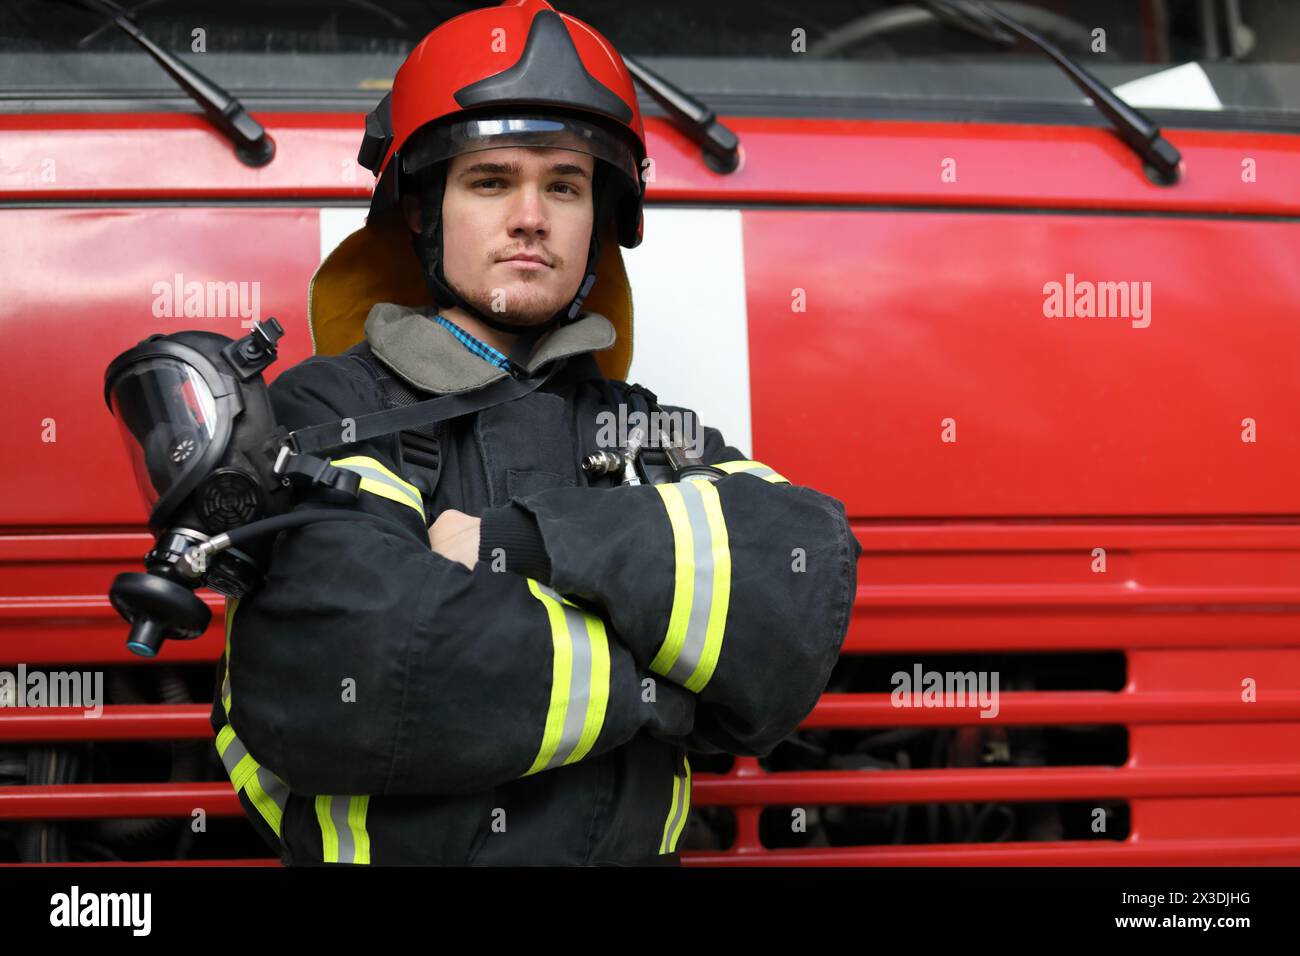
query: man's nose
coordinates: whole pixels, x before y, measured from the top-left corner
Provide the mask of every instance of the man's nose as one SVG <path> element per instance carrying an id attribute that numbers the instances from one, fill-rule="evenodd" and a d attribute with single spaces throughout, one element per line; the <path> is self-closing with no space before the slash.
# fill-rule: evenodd
<path id="1" fill-rule="evenodd" d="M 512 236 L 533 236 L 544 238 L 547 234 L 549 227 L 548 219 L 542 195 L 541 184 L 527 183 L 516 192 L 510 214 L 509 231 Z"/>

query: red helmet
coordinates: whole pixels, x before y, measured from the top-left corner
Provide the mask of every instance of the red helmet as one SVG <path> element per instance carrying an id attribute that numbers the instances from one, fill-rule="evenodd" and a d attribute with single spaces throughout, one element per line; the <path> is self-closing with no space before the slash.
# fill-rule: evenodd
<path id="1" fill-rule="evenodd" d="M 414 173 L 464 152 L 510 146 L 550 146 L 583 151 L 609 164 L 615 185 L 611 192 L 618 242 L 633 249 L 642 239 L 644 184 L 639 174 L 646 155 L 645 135 L 633 81 L 619 53 L 608 40 L 584 22 L 556 11 L 546 0 L 506 0 L 499 6 L 465 12 L 439 25 L 418 44 L 398 70 L 391 91 L 368 117 L 358 161 L 378 176 L 371 206 L 372 219 L 397 201 L 402 174 Z"/>

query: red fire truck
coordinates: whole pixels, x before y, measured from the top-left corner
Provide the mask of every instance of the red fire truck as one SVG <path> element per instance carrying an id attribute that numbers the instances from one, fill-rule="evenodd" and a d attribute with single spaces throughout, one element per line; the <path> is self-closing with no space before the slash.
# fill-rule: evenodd
<path id="1" fill-rule="evenodd" d="M 697 757 L 691 819 L 681 842 L 684 864 L 1300 864 L 1300 207 L 1300 12 L 1281 0 L 1043 0 L 984 8 L 958 3 L 814 2 L 618 4 L 573 0 L 559 5 L 607 34 L 642 78 L 651 160 L 644 245 L 625 254 L 636 304 L 636 345 L 630 377 L 701 416 L 754 458 L 844 501 L 863 547 L 857 601 L 842 659 L 821 701 L 798 732 L 764 758 Z M 145 662 L 129 653 L 107 588 L 152 546 L 139 496 L 101 390 L 107 362 L 149 334 L 199 328 L 237 338 L 271 314 L 287 329 L 273 374 L 311 354 L 305 291 L 316 266 L 362 219 L 373 180 L 356 162 L 363 124 L 410 47 L 439 21 L 476 4 L 400 1 L 113 3 L 15 1 L 0 10 L 0 335 L 5 358 L 0 515 L 0 862 L 276 861 L 247 824 L 216 755 L 207 718 L 222 639 L 221 596 L 200 591 L 215 613 L 210 632 Z M 231 118 L 240 107 L 274 142 L 273 158 L 250 156 Z M 31 689 L 61 680 L 101 706 L 54 706 Z M 988 699 L 952 701 L 953 675 L 974 677 Z"/>

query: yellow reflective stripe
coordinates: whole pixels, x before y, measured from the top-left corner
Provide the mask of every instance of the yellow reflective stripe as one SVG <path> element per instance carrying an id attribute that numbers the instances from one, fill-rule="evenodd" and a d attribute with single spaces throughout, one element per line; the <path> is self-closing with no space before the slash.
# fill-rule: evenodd
<path id="1" fill-rule="evenodd" d="M 548 710 L 539 751 L 524 776 L 546 769 L 573 763 L 586 757 L 598 739 L 606 715 L 609 693 L 610 667 L 608 637 L 603 620 L 597 615 L 583 610 L 549 587 L 529 577 L 527 581 L 530 592 L 545 608 L 551 632 L 553 653 L 550 696 Z"/>
<path id="2" fill-rule="evenodd" d="M 675 580 L 669 623 L 665 640 L 650 665 L 650 670 L 661 675 L 667 674 L 679 656 L 685 640 L 690 615 L 693 592 L 693 537 L 680 488 L 673 482 L 653 485 L 660 495 L 667 511 L 673 533 Z"/>
<path id="3" fill-rule="evenodd" d="M 718 463 L 713 466 L 731 474 L 742 472 L 752 472 L 756 476 L 773 483 L 782 483 L 791 484 L 788 480 L 765 464 L 752 460 L 737 460 L 726 462 Z"/>
<path id="4" fill-rule="evenodd" d="M 232 783 L 236 791 L 243 790 L 250 777 L 254 777 L 261 765 L 247 752 L 230 773 Z"/>
<path id="5" fill-rule="evenodd" d="M 274 795 L 267 793 L 258 778 L 258 773 L 264 768 L 249 754 L 234 732 L 232 724 L 228 722 L 217 732 L 216 745 L 219 755 L 224 758 L 231 746 L 237 746 L 244 754 L 229 772 L 232 785 L 236 793 L 243 792 L 279 838 L 284 805 L 289 793 L 287 786 L 268 770 L 273 783 Z M 222 703 L 229 722 L 232 697 L 230 683 L 231 637 L 234 615 L 241 599 L 227 597 L 225 617 L 225 671 L 222 688 Z"/>
<path id="6" fill-rule="evenodd" d="M 426 520 L 421 493 L 416 487 L 398 476 L 376 459 L 365 456 L 351 456 L 346 458 L 330 460 L 331 465 L 352 471 L 360 476 L 360 489 L 367 492 L 413 508 L 420 515 L 422 520 Z"/>
<path id="7" fill-rule="evenodd" d="M 225 624 L 225 673 L 222 686 L 223 696 L 222 703 L 229 721 L 232 698 L 230 680 L 231 633 L 234 614 L 241 599 L 226 597 Z"/>
<path id="8" fill-rule="evenodd" d="M 700 693 L 710 680 L 718 663 L 729 605 L 731 572 L 729 542 L 718 491 L 712 483 L 700 482 L 695 485 L 702 499 L 712 541 L 713 575 L 712 603 L 709 614 L 704 650 L 700 661 L 684 685 L 689 691 Z"/>
<path id="9" fill-rule="evenodd" d="M 682 779 L 674 772 L 672 795 L 669 812 L 665 820 L 659 851 L 660 854 L 671 852 L 668 848 L 671 834 L 670 830 L 676 820 L 682 793 Z"/>
<path id="10" fill-rule="evenodd" d="M 731 570 L 728 534 L 717 489 L 711 481 L 655 484 L 665 507 L 674 536 L 674 595 L 665 638 L 650 665 L 651 670 L 697 694 L 706 687 L 717 667 L 729 608 Z"/>
<path id="11" fill-rule="evenodd" d="M 610 667 L 608 639 L 603 620 L 596 615 L 580 611 L 585 616 L 591 650 L 589 702 L 580 739 L 566 763 L 575 762 L 584 758 L 592 748 L 603 725 L 607 707 L 610 683 Z"/>
<path id="12" fill-rule="evenodd" d="M 684 757 L 686 774 L 682 784 L 682 796 L 683 808 L 680 819 L 669 841 L 668 852 L 674 852 L 690 812 L 692 787 L 692 775 L 688 757 Z"/>
<path id="13" fill-rule="evenodd" d="M 682 753 L 684 772 L 679 775 L 674 769 L 673 780 L 673 789 L 669 812 L 665 821 L 659 849 L 660 854 L 673 853 L 676 849 L 677 843 L 684 828 L 690 809 L 691 783 L 691 772 L 688 757 Z"/>
<path id="14" fill-rule="evenodd" d="M 315 811 L 322 835 L 323 851 L 323 862 L 330 863 L 338 863 L 338 836 L 331 815 L 331 797 L 327 795 L 318 795 L 315 799 Z"/>
<path id="15" fill-rule="evenodd" d="M 232 725 L 226 724 L 218 731 L 216 745 L 236 793 L 243 793 L 279 837 L 281 819 L 289 794 L 288 787 L 278 777 L 262 766 L 249 754 L 234 732 Z M 264 771 L 267 777 L 265 787 L 260 776 Z M 267 792 L 267 786 L 274 792 Z"/>
<path id="16" fill-rule="evenodd" d="M 248 778 L 243 790 L 274 832 L 279 838 L 281 831 L 282 810 L 264 790 L 256 775 L 257 765 L 254 763 L 254 773 Z"/>
<path id="17" fill-rule="evenodd" d="M 552 633 L 553 651 L 552 680 L 550 702 L 542 742 L 535 760 L 523 776 L 537 772 L 549 764 L 558 746 L 567 710 L 571 665 L 571 642 L 563 610 L 558 602 L 541 592 L 539 582 L 528 577 L 527 582 L 530 591 L 546 608 Z"/>
<path id="18" fill-rule="evenodd" d="M 348 819 L 349 827 L 352 831 L 353 845 L 353 862 L 357 864 L 370 864 L 370 843 L 366 825 L 369 796 L 351 796 L 349 806 Z"/>
<path id="19" fill-rule="evenodd" d="M 231 742 L 235 739 L 235 734 L 231 725 L 228 724 L 223 726 L 217 734 L 216 743 L 219 755 L 223 756 Z"/>
<path id="20" fill-rule="evenodd" d="M 340 796 L 318 795 L 314 801 L 315 812 L 322 836 L 322 860 L 326 863 L 370 864 L 370 841 L 366 826 L 366 819 L 370 797 L 365 795 L 348 797 Z M 341 833 L 339 828 L 345 824 L 347 829 Z M 346 800 L 345 804 L 335 802 Z"/>

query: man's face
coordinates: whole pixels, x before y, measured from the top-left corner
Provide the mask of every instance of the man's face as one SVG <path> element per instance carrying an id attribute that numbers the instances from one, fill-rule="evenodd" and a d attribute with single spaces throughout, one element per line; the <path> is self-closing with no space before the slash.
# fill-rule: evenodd
<path id="1" fill-rule="evenodd" d="M 454 158 L 449 166 L 443 204 L 443 270 L 448 282 L 481 311 L 521 323 L 542 323 L 567 304 L 577 292 L 584 275 L 593 225 L 592 179 L 594 160 L 590 155 L 571 150 L 513 147 L 466 153 Z M 532 257 L 541 261 L 520 261 L 519 256 Z"/>

